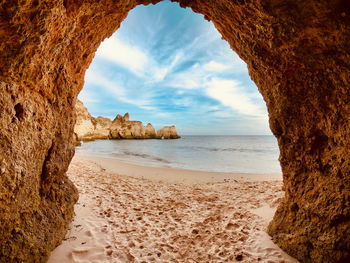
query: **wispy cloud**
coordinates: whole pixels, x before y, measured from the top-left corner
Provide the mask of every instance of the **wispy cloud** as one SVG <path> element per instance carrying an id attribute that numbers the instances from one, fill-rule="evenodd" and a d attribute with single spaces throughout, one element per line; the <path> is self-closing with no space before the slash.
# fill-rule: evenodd
<path id="1" fill-rule="evenodd" d="M 100 89 L 104 90 L 105 93 L 110 94 L 110 96 L 114 97 L 115 100 L 130 104 L 137 107 L 148 110 L 153 110 L 152 103 L 149 99 L 141 99 L 136 96 L 128 95 L 128 94 L 125 89 L 116 82 L 111 81 L 107 78 L 106 78 L 97 72 L 89 72 L 86 77 L 85 80 L 86 85 L 92 85 L 96 86 Z M 82 99 L 85 97 L 81 98 Z"/>
<path id="2" fill-rule="evenodd" d="M 140 50 L 138 47 L 129 45 L 123 43 L 114 36 L 112 36 L 109 38 L 104 40 L 101 44 L 96 53 L 96 57 L 111 61 L 127 68 L 137 75 L 143 72 L 148 61 L 148 57 L 147 54 Z"/>
<path id="3" fill-rule="evenodd" d="M 81 100 L 85 102 L 86 103 L 100 103 L 101 101 L 97 98 L 95 96 L 94 92 L 91 91 L 88 91 L 80 93 L 79 98 Z"/>
<path id="4" fill-rule="evenodd" d="M 266 113 L 262 107 L 252 102 L 250 97 L 242 91 L 242 86 L 241 88 L 238 81 L 232 80 L 228 80 L 215 78 L 215 79 L 208 83 L 208 88 L 206 89 L 206 93 L 213 98 L 214 98 L 221 102 L 223 105 L 228 106 L 235 110 L 241 114 L 252 116 L 262 117 L 266 117 Z"/>
<path id="5" fill-rule="evenodd" d="M 229 65 L 226 65 L 212 60 L 212 61 L 209 62 L 203 65 L 203 69 L 207 71 L 221 72 L 227 70 L 229 67 Z"/>
<path id="6" fill-rule="evenodd" d="M 98 86 L 98 87 L 107 91 L 114 96 L 119 99 L 121 99 L 125 96 L 125 92 L 124 88 L 119 85 L 115 82 L 103 76 L 96 71 L 88 71 L 85 77 L 85 85 L 91 85 Z"/>
<path id="7" fill-rule="evenodd" d="M 111 112 L 111 106 L 116 112 L 129 111 L 135 118 L 156 124 L 175 123 L 180 131 L 187 132 L 196 128 L 202 132 L 215 130 L 209 122 L 215 122 L 215 128 L 224 131 L 241 132 L 245 129 L 251 133 L 269 133 L 266 108 L 265 104 L 248 74 L 246 64 L 230 48 L 212 24 L 204 20 L 202 15 L 195 14 L 190 9 L 182 9 L 175 3 L 164 1 L 154 6 L 139 6 L 132 10 L 116 33 L 101 44 L 97 52 L 94 60 L 86 74 L 85 85 L 79 97 L 101 115 L 105 111 Z M 206 120 L 202 120 L 205 114 Z M 101 105 L 98 110 L 99 101 Z"/>
<path id="8" fill-rule="evenodd" d="M 172 59 L 170 63 L 171 64 L 164 63 L 164 65 L 159 65 L 159 63 L 155 62 L 151 63 L 154 65 L 149 65 L 148 72 L 149 70 L 150 76 L 150 82 L 159 82 L 163 81 L 166 76 L 171 73 L 174 68 L 180 60 L 182 58 L 183 54 L 182 52 L 178 52 Z M 155 60 L 156 59 L 152 60 L 155 61 Z"/>

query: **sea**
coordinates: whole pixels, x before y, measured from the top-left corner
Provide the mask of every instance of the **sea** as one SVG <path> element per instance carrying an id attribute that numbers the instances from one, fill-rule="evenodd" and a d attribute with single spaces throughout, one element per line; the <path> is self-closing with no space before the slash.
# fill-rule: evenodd
<path id="1" fill-rule="evenodd" d="M 236 173 L 281 174 L 281 168 L 278 160 L 279 154 L 279 150 L 276 138 L 273 136 L 203 136 L 184 135 L 180 139 L 170 140 L 159 140 L 155 139 L 141 140 L 100 140 L 82 143 L 82 146 L 77 147 L 76 151 L 80 151 L 97 156 L 119 160 L 130 163 L 148 166 L 180 168 L 184 169 L 204 171 Z"/>

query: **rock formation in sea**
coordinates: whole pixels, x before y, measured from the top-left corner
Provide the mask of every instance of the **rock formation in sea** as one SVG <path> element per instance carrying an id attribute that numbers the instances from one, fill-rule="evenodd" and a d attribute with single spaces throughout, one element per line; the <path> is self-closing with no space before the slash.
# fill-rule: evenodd
<path id="1" fill-rule="evenodd" d="M 181 137 L 177 134 L 176 128 L 173 124 L 172 126 L 166 126 L 161 129 L 157 131 L 157 138 L 172 139 L 177 139 Z"/>
<path id="2" fill-rule="evenodd" d="M 73 140 L 76 142 L 81 140 L 86 141 L 100 139 L 108 139 L 110 135 L 110 128 L 112 124 L 112 120 L 100 116 L 96 118 L 92 117 L 85 106 L 84 106 L 82 102 L 78 100 L 75 107 L 76 117 L 77 118 L 76 123 L 74 127 L 74 131 Z"/>
<path id="3" fill-rule="evenodd" d="M 350 14 L 349 2 L 345 0 L 330 1 L 320 0 L 297 1 L 291 0 L 177 0 L 182 7 L 189 7 L 213 23 L 222 36 L 246 63 L 251 77 L 255 82 L 267 105 L 270 128 L 278 140 L 280 151 L 280 161 L 284 178 L 285 197 L 281 203 L 268 230 L 274 241 L 287 252 L 303 262 L 349 262 L 350 254 L 350 207 L 349 203 L 350 175 Z M 79 1 L 68 0 L 56 1 L 24 1 L 2 0 L 0 4 L 0 169 L 0 262 L 45 262 L 50 252 L 62 241 L 73 216 L 73 208 L 78 196 L 76 189 L 65 173 L 74 154 L 73 136 L 75 120 L 74 108 L 78 94 L 83 87 L 85 71 L 89 66 L 100 43 L 117 30 L 129 11 L 139 4 L 157 4 L 159 0 Z"/>
<path id="4" fill-rule="evenodd" d="M 157 138 L 156 135 L 155 129 L 154 128 L 152 124 L 150 123 L 148 123 L 145 127 L 145 133 L 144 138 L 146 139 L 150 139 Z"/>
<path id="5" fill-rule="evenodd" d="M 144 139 L 146 138 L 145 133 L 146 128 L 143 126 L 142 122 L 138 121 L 130 121 L 129 119 L 129 115 L 127 112 L 122 118 L 121 115 L 117 115 L 117 117 L 113 120 L 112 125 L 110 129 L 110 138 L 113 139 Z"/>
<path id="6" fill-rule="evenodd" d="M 79 141 L 89 141 L 99 139 L 173 139 L 177 139 L 181 137 L 177 133 L 174 125 L 170 127 L 166 126 L 156 133 L 154 127 L 149 123 L 145 126 L 139 121 L 131 121 L 128 112 L 122 117 L 119 113 L 112 122 L 110 119 L 99 116 L 96 118 L 92 117 L 82 102 L 78 100 L 76 104 L 75 109 L 77 120 L 74 128 L 73 141 L 76 145 L 80 145 Z"/>

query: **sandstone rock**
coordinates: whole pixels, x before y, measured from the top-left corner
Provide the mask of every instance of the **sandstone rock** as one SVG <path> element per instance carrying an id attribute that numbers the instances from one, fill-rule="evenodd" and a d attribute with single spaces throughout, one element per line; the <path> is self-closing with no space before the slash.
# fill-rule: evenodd
<path id="1" fill-rule="evenodd" d="M 125 122 L 129 121 L 129 113 L 125 113 L 124 117 L 123 118 L 124 123 Z"/>
<path id="2" fill-rule="evenodd" d="M 108 139 L 110 135 L 110 130 L 112 123 L 112 121 L 108 118 L 103 117 L 99 116 L 100 117 L 95 118 L 95 127 L 94 136 L 99 139 Z"/>
<path id="3" fill-rule="evenodd" d="M 85 140 L 86 140 L 93 137 L 94 136 L 95 128 L 95 123 L 94 119 L 90 114 L 87 109 L 83 104 L 82 102 L 78 100 L 75 106 L 76 118 L 76 123 L 74 127 L 74 132 L 76 140 L 76 141 Z"/>
<path id="4" fill-rule="evenodd" d="M 205 19 L 212 21 L 222 36 L 247 64 L 251 78 L 255 81 L 267 104 L 271 130 L 278 140 L 286 195 L 269 227 L 269 232 L 278 245 L 303 262 L 349 262 L 350 240 L 350 210 L 349 206 L 350 172 L 350 20 L 348 1 L 236 0 L 178 0 L 181 6 L 203 14 Z M 2 0 L 0 4 L 0 122 L 0 158 L 6 161 L 5 173 L 0 176 L 0 262 L 45 262 L 51 250 L 61 242 L 73 215 L 73 206 L 77 198 L 77 191 L 65 174 L 74 152 L 72 141 L 75 120 L 74 107 L 78 93 L 83 87 L 84 75 L 101 41 L 117 30 L 129 11 L 139 4 L 156 4 L 158 0 L 80 1 L 24 1 Z M 20 171 L 15 169 L 16 165 L 22 167 Z"/>
<path id="5" fill-rule="evenodd" d="M 77 118 L 76 123 L 74 127 L 74 136 L 73 140 L 74 144 L 79 145 L 78 141 L 89 141 L 99 139 L 108 139 L 110 134 L 110 128 L 112 124 L 112 120 L 100 116 L 96 118 L 92 117 L 85 106 L 84 106 L 82 102 L 78 100 L 75 106 L 75 110 Z"/>
<path id="6" fill-rule="evenodd" d="M 165 139 L 176 139 L 181 138 L 177 133 L 176 128 L 173 124 L 172 126 L 166 126 L 161 129 L 157 131 L 157 138 L 160 139 L 164 138 Z"/>
<path id="7" fill-rule="evenodd" d="M 155 138 L 155 131 L 153 127 L 150 123 L 145 127 L 140 121 L 130 121 L 129 118 L 129 114 L 127 113 L 122 117 L 118 114 L 115 119 L 114 119 L 110 128 L 110 138 L 115 139 L 150 139 Z"/>
<path id="8" fill-rule="evenodd" d="M 156 133 L 154 128 L 152 124 L 148 123 L 146 127 L 145 128 L 145 139 L 155 139 L 156 137 Z"/>
<path id="9" fill-rule="evenodd" d="M 119 128 L 119 135 L 121 139 L 142 139 L 144 136 L 144 128 L 142 124 L 142 122 L 136 121 L 124 121 Z"/>

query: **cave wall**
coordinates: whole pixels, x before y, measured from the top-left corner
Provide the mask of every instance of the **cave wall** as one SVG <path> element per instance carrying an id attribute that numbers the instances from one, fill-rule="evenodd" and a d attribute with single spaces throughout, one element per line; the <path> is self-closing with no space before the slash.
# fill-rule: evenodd
<path id="1" fill-rule="evenodd" d="M 217 29 L 241 58 L 247 62 L 251 78 L 255 81 L 267 104 L 271 129 L 278 140 L 286 195 L 269 226 L 269 233 L 277 244 L 290 254 L 304 262 L 345 262 L 349 260 L 350 242 L 349 209 L 350 171 L 350 4 L 345 0 L 330 1 L 320 0 L 299 1 L 282 0 L 179 0 L 181 6 L 191 8 L 213 22 Z M 73 206 L 77 199 L 77 191 L 65 174 L 74 152 L 71 141 L 75 119 L 74 106 L 78 93 L 83 88 L 84 75 L 101 41 L 116 31 L 129 11 L 137 5 L 160 2 L 149 0 L 60 0 L 54 1 L 32 0 L 2 0 L 0 4 L 0 97 L 0 254 L 0 262 L 45 262 L 51 250 L 61 242 L 73 214 Z"/>

